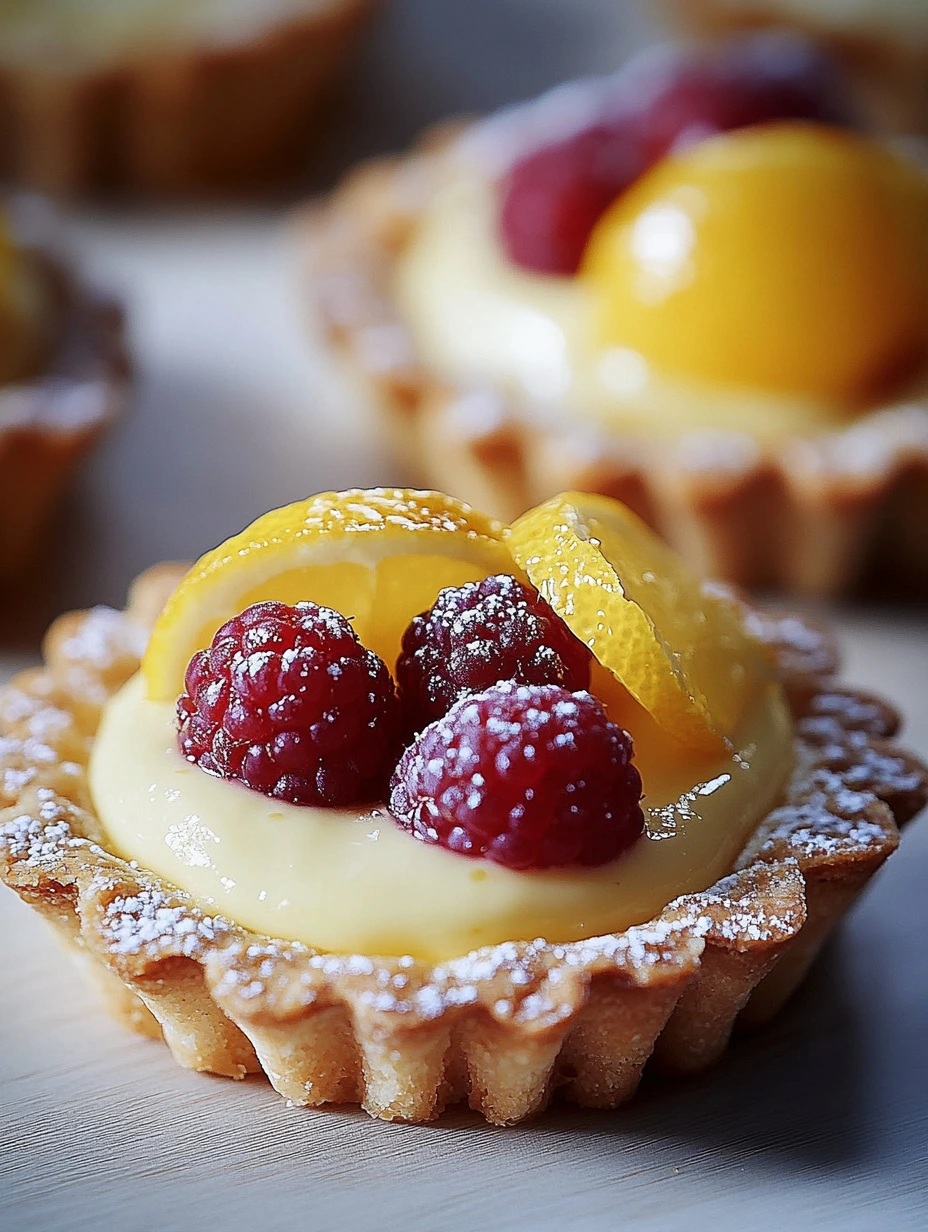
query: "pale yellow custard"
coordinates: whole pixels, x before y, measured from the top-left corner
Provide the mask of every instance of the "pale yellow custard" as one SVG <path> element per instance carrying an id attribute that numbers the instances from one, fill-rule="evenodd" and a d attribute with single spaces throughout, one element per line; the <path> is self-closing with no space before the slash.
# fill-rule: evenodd
<path id="1" fill-rule="evenodd" d="M 847 407 L 815 398 L 683 380 L 655 371 L 640 354 L 626 348 L 596 347 L 592 300 L 581 279 L 544 276 L 518 268 L 506 259 L 497 236 L 498 189 L 474 159 L 463 157 L 450 165 L 399 261 L 393 289 L 419 354 L 430 369 L 447 380 L 471 386 L 485 384 L 507 392 L 538 417 L 562 418 L 564 411 L 623 432 L 675 436 L 694 428 L 745 433 L 764 440 L 826 430 L 847 421 Z"/>
<path id="2" fill-rule="evenodd" d="M 188 764 L 177 750 L 173 703 L 147 701 L 140 677 L 135 677 L 108 703 L 93 749 L 89 775 L 96 809 L 114 851 L 188 890 L 203 904 L 256 931 L 302 942 L 323 950 L 444 960 L 483 945 L 542 936 L 553 941 L 568 941 L 615 931 L 650 918 L 678 894 L 706 888 L 729 870 L 750 833 L 777 802 L 792 765 L 792 723 L 780 688 L 764 685 L 742 721 L 728 756 L 693 761 L 637 709 L 632 727 L 643 784 L 647 834 L 620 860 L 597 869 L 518 872 L 419 842 L 395 823 L 384 806 L 361 812 L 285 805 Z"/>

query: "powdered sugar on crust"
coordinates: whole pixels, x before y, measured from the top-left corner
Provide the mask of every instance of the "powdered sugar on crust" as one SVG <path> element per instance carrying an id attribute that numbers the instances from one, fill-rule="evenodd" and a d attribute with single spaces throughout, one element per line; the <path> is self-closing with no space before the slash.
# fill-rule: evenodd
<path id="1" fill-rule="evenodd" d="M 204 909 L 186 894 L 107 852 L 85 798 L 84 769 L 101 702 L 137 668 L 146 623 L 158 610 L 151 593 L 166 582 L 163 572 L 138 582 L 127 614 L 101 609 L 64 619 L 49 635 L 47 669 L 23 675 L 0 693 L 0 776 L 8 805 L 0 814 L 0 877 L 21 894 L 77 921 L 84 944 L 129 986 L 147 990 L 167 960 L 181 959 L 200 967 L 220 1030 L 281 1029 L 310 1012 L 332 1011 L 335 1032 L 349 1030 L 372 1056 L 387 1038 L 402 1063 L 398 1032 L 436 1029 L 441 1024 L 489 1022 L 519 1032 L 520 1040 L 566 1040 L 598 987 L 633 989 L 655 1000 L 652 1038 L 711 953 L 754 955 L 757 979 L 803 926 L 808 879 L 853 876 L 877 866 L 899 841 L 892 811 L 908 817 L 928 795 L 928 771 L 885 739 L 897 720 L 886 704 L 839 686 L 818 671 L 832 654 L 822 634 L 791 618 L 758 618 L 754 623 L 783 670 L 796 679 L 798 663 L 806 663 L 805 687 L 793 693 L 797 710 L 796 769 L 783 804 L 758 827 L 735 872 L 704 891 L 674 900 L 655 919 L 617 933 L 559 945 L 543 938 L 502 943 L 434 966 L 405 956 L 323 954 L 298 943 L 259 936 Z M 270 1065 L 269 1075 L 295 1102 L 357 1098 L 358 1085 L 293 1092 Z M 635 1062 L 639 1071 L 653 1045 L 653 1037 Z M 244 1073 L 240 1058 L 222 1072 Z"/>
<path id="2" fill-rule="evenodd" d="M 745 950 L 757 945 L 773 945 L 794 935 L 806 918 L 800 862 L 792 855 L 781 862 L 747 866 L 747 871 L 729 875 L 701 894 L 685 896 L 672 902 L 664 913 L 672 917 L 676 914 L 699 936 L 738 950 Z"/>
<path id="3" fill-rule="evenodd" d="M 191 958 L 202 956 L 204 949 L 217 941 L 231 926 L 226 922 L 200 912 L 196 907 L 178 902 L 158 887 L 140 886 L 133 894 L 115 894 L 106 904 L 100 924 L 100 931 L 109 948 L 118 956 L 145 954 L 149 957 L 158 959 L 176 955 Z"/>
<path id="4" fill-rule="evenodd" d="M 821 797 L 775 810 L 756 833 L 740 858 L 741 863 L 781 858 L 787 853 L 795 859 L 806 874 L 827 872 L 839 864 L 878 864 L 898 846 L 898 834 L 890 813 L 873 798 L 853 797 L 853 807 L 848 807 L 848 799 L 841 802 L 848 817 L 829 809 Z"/>
<path id="5" fill-rule="evenodd" d="M 59 644 L 59 653 L 62 660 L 76 664 L 85 670 L 89 666 L 100 672 L 110 668 L 123 653 L 140 658 L 147 641 L 144 631 L 135 627 L 126 621 L 124 613 L 105 606 L 97 606 L 87 612 L 84 619 L 77 624 L 72 633 Z"/>
<path id="6" fill-rule="evenodd" d="M 426 1022 L 480 1003 L 495 1017 L 541 1028 L 574 1013 L 585 1000 L 587 983 L 592 974 L 606 972 L 621 974 L 642 987 L 683 982 L 692 976 L 705 943 L 692 929 L 691 917 L 660 919 L 625 932 L 557 947 L 540 938 L 530 942 L 505 942 L 432 967 L 409 956 L 391 958 L 316 953 L 297 943 L 235 941 L 210 957 L 209 972 L 215 994 L 228 1011 L 254 1014 L 292 1012 L 298 1006 L 346 998 L 357 1014 L 399 1016 L 407 1023 Z M 282 970 L 286 972 L 286 989 L 280 986 Z"/>
<path id="7" fill-rule="evenodd" d="M 796 677 L 816 679 L 833 674 L 838 665 L 837 651 L 833 639 L 822 629 L 810 621 L 789 612 L 755 608 L 744 605 L 745 624 L 751 633 L 774 651 L 781 674 L 789 679 Z"/>
<path id="8" fill-rule="evenodd" d="M 898 728 L 898 718 L 895 711 L 879 698 L 839 687 L 831 687 L 816 693 L 808 705 L 808 711 L 797 724 L 800 735 L 810 743 L 839 745 L 855 731 L 870 737 L 892 737 Z"/>
<path id="9" fill-rule="evenodd" d="M 25 792 L 19 802 L 22 810 L 11 808 L 0 811 L 0 874 L 21 865 L 25 873 L 30 869 L 47 871 L 78 848 L 108 860 L 114 859 L 93 841 L 94 829 L 92 820 L 84 810 L 49 787 L 37 787 Z"/>
<path id="10" fill-rule="evenodd" d="M 53 733 L 52 739 L 44 740 L 28 734 L 24 740 L 13 737 L 0 737 L 0 807 L 12 804 L 21 798 L 29 787 L 53 778 L 58 791 L 73 799 L 83 798 L 84 784 L 84 767 L 77 761 L 62 757 L 55 745 Z"/>
<path id="11" fill-rule="evenodd" d="M 0 825 L 0 842 L 6 849 L 11 860 L 24 861 L 37 868 L 59 859 L 73 838 L 68 824 L 64 820 L 48 824 L 26 814 L 21 814 Z"/>
<path id="12" fill-rule="evenodd" d="M 55 625 L 50 636 L 49 656 L 52 664 L 51 675 L 67 695 L 77 698 L 86 706 L 98 707 L 136 671 L 148 639 L 148 630 L 127 617 L 125 613 L 103 606 L 98 606 L 86 612 L 65 617 Z"/>

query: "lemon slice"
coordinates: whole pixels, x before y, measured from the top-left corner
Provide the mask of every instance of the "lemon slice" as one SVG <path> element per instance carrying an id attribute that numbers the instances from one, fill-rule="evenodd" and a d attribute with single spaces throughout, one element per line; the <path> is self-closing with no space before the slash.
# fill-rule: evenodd
<path id="1" fill-rule="evenodd" d="M 712 594 L 685 567 L 681 560 L 636 516 L 619 502 L 604 497 L 568 492 L 526 513 L 512 526 L 509 543 L 513 558 L 538 590 L 605 667 L 666 732 L 697 752 L 716 753 L 733 733 L 750 694 L 769 673 L 762 649 L 746 632 L 735 606 Z"/>
<path id="2" fill-rule="evenodd" d="M 181 581 L 155 625 L 141 668 L 151 700 L 171 700 L 181 692 L 185 669 L 194 652 L 207 645 L 220 625 L 255 601 L 276 600 L 292 603 L 307 599 L 329 606 L 351 618 L 359 638 L 393 666 L 405 627 L 413 616 L 431 605 L 441 587 L 462 585 L 497 572 L 513 572 L 502 524 L 441 493 L 401 489 L 373 489 L 321 494 L 268 513 L 201 558 Z"/>

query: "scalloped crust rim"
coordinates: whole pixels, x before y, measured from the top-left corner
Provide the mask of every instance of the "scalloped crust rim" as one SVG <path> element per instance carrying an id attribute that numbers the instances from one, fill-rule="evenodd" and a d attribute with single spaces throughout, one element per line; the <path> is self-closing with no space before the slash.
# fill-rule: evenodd
<path id="1" fill-rule="evenodd" d="M 899 841 L 897 825 L 919 811 L 928 793 L 928 770 L 892 743 L 899 719 L 886 703 L 836 683 L 833 651 L 821 635 L 796 618 L 746 610 L 748 621 L 774 652 L 797 717 L 796 769 L 782 805 L 763 821 L 732 872 L 708 890 L 675 900 L 655 919 L 620 933 L 562 946 L 540 940 L 501 944 L 434 967 L 407 957 L 335 955 L 256 934 L 202 910 L 189 895 L 108 852 L 88 794 L 85 768 L 102 705 L 138 666 L 152 623 L 179 576 L 179 566 L 159 566 L 136 581 L 126 612 L 103 608 L 62 617 L 46 636 L 45 666 L 19 675 L 0 696 L 0 877 L 45 917 L 98 982 L 113 1013 L 143 1034 L 162 1035 L 180 1065 L 239 1078 L 262 1069 L 276 1089 L 293 1104 L 360 1103 L 375 1117 L 423 1122 L 463 1099 L 494 1123 L 513 1123 L 542 1110 L 555 1093 L 581 1106 L 614 1108 L 633 1095 L 646 1062 L 678 1075 L 702 1072 L 723 1054 L 736 1021 L 764 1022 L 794 990 L 826 936 Z"/>
<path id="2" fill-rule="evenodd" d="M 240 46 L 182 48 L 140 56 L 109 66 L 75 66 L 59 72 L 37 64 L 0 64 L 0 107 L 7 126 L 0 152 L 0 174 L 56 194 L 123 192 L 172 196 L 257 191 L 298 175 L 315 139 L 322 135 L 326 109 L 377 0 L 342 0 L 340 4 L 280 23 L 262 36 Z"/>

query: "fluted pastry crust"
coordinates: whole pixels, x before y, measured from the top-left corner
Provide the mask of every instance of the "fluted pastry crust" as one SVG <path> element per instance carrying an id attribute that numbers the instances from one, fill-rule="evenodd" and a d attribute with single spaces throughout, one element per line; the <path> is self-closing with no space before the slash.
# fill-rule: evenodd
<path id="1" fill-rule="evenodd" d="M 541 420 L 497 387 L 449 387 L 423 364 L 392 292 L 394 268 L 443 170 L 443 160 L 460 127 L 434 129 L 408 156 L 371 162 L 358 168 L 322 207 L 310 207 L 299 220 L 311 309 L 329 344 L 354 376 L 361 378 L 394 434 L 400 454 L 415 467 L 417 480 L 461 497 L 507 522 L 561 490 L 595 491 L 621 500 L 653 526 L 701 576 L 721 577 L 741 585 L 829 596 L 849 592 L 865 577 L 906 593 L 928 587 L 928 538 L 920 530 L 928 521 L 928 404 L 923 399 L 859 416 L 844 429 L 790 440 L 769 451 L 744 434 L 705 429 L 690 431 L 674 442 L 627 435 L 568 414 Z"/>
<path id="2" fill-rule="evenodd" d="M 240 44 L 182 47 L 152 51 L 145 48 L 114 63 L 61 65 L 0 61 L 0 111 L 4 130 L 0 146 L 0 176 L 56 194 L 121 193 L 180 196 L 266 189 L 301 173 L 306 153 L 323 131 L 329 101 L 376 0 L 341 0 L 322 7 L 308 3 L 306 13 L 272 24 L 262 36 Z"/>
<path id="3" fill-rule="evenodd" d="M 164 880 L 109 853 L 89 796 L 85 769 L 103 703 L 136 670 L 153 621 L 181 573 L 178 566 L 159 566 L 136 581 L 126 612 L 103 608 L 62 617 L 47 634 L 44 667 L 23 673 L 0 693 L 0 877 L 43 915 L 96 976 L 114 1013 L 143 1034 L 162 1035 L 180 1065 L 239 1078 L 262 1069 L 279 1092 L 294 1103 L 359 1102 L 376 1117 L 412 1121 L 428 1120 L 462 1099 L 495 1123 L 512 1123 L 543 1109 L 555 1092 L 581 1106 L 613 1108 L 633 1095 L 647 1060 L 675 1074 L 700 1072 L 722 1055 L 738 1016 L 756 1021 L 770 1016 L 795 987 L 826 935 L 898 842 L 898 828 L 928 797 L 927 769 L 891 742 L 899 720 L 887 703 L 837 684 L 833 651 L 820 634 L 794 617 L 754 613 L 749 617 L 776 657 L 797 717 L 796 769 L 781 806 L 763 820 L 731 873 L 704 892 L 678 898 L 647 924 L 577 943 L 508 942 L 435 965 L 404 957 L 322 954 L 300 944 L 259 936 L 205 910 Z"/>

